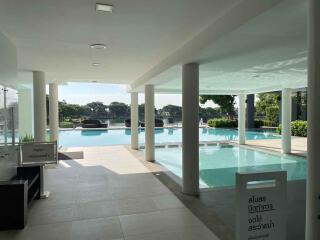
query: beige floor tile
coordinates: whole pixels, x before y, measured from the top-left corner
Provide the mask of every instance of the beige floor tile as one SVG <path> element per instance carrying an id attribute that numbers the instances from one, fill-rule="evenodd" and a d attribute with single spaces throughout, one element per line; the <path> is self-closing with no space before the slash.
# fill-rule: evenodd
<path id="1" fill-rule="evenodd" d="M 76 221 L 72 222 L 71 239 L 74 240 L 105 240 L 122 239 L 123 235 L 118 217 L 113 217 L 111 218 L 103 218 L 86 220 Z"/>
<path id="2" fill-rule="evenodd" d="M 219 240 L 209 229 L 204 226 L 197 226 L 195 227 L 190 227 L 186 229 L 183 231 L 177 233 L 178 237 L 177 239 L 182 240 Z"/>
<path id="3" fill-rule="evenodd" d="M 128 215 L 132 214 L 148 212 L 155 211 L 157 210 L 156 204 L 154 202 L 151 198 L 137 198 L 133 199 L 121 199 L 117 200 L 117 202 L 119 210 L 120 215 Z"/>
<path id="4" fill-rule="evenodd" d="M 113 200 L 113 198 L 112 191 L 106 187 L 105 188 L 101 187 L 97 188 L 99 189 L 95 188 L 92 190 L 88 190 L 80 191 L 76 193 L 76 202 L 78 203 L 82 203 L 98 201 Z"/>
<path id="5" fill-rule="evenodd" d="M 125 240 L 179 240 L 179 236 L 178 233 L 174 232 L 162 232 L 158 233 L 146 234 L 141 235 L 131 236 L 125 238 Z M 199 238 L 198 240 L 200 240 Z"/>
<path id="6" fill-rule="evenodd" d="M 30 210 L 28 216 L 28 226 L 36 225 L 49 224 L 54 223 L 71 221 L 72 219 L 73 213 L 73 209 L 74 209 L 73 205 L 68 205 L 54 206 L 37 208 L 36 204 Z"/>
<path id="7" fill-rule="evenodd" d="M 73 219 L 74 220 L 92 219 L 97 218 L 109 217 L 114 216 L 118 216 L 119 214 L 118 208 L 117 204 L 113 201 L 98 201 L 96 202 L 91 202 L 76 204 L 74 208 Z"/>
<path id="8" fill-rule="evenodd" d="M 14 235 L 13 240 L 69 240 L 71 237 L 71 226 L 72 226 L 71 222 L 65 222 L 63 223 L 59 223 L 44 225 L 40 225 L 28 227 L 23 230 L 19 231 L 17 231 Z"/>
<path id="9" fill-rule="evenodd" d="M 166 210 L 159 211 L 140 214 L 136 214 L 123 216 L 120 216 L 120 220 L 125 236 L 141 235 L 151 233 L 155 233 L 171 231 L 182 231 L 192 226 L 200 226 L 202 223 L 192 214 L 188 210 L 182 209 L 172 209 Z"/>
<path id="10" fill-rule="evenodd" d="M 166 195 L 161 195 L 153 197 L 152 198 L 154 201 L 158 209 L 162 209 L 179 208 L 184 208 L 185 206 L 172 194 L 164 194 Z"/>

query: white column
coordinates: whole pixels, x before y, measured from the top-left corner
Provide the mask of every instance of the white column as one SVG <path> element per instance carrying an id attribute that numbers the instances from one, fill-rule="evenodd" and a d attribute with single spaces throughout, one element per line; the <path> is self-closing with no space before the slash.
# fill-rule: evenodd
<path id="1" fill-rule="evenodd" d="M 320 108 L 319 104 L 320 94 L 320 35 L 319 27 L 320 23 L 320 1 L 316 0 L 309 0 L 309 37 L 308 35 L 309 43 L 309 52 L 308 83 L 308 140 L 307 147 L 308 173 L 307 178 L 306 225 L 306 240 L 320 240 L 320 158 L 319 160 L 320 153 L 320 149 L 319 145 L 320 141 Z"/>
<path id="2" fill-rule="evenodd" d="M 26 135 L 34 137 L 33 124 L 33 96 L 32 89 L 19 89 L 18 92 L 18 102 L 19 132 L 19 136 L 23 138 Z"/>
<path id="3" fill-rule="evenodd" d="M 282 137 L 282 153 L 287 154 L 291 152 L 291 112 L 292 106 L 291 93 L 291 89 L 283 89 L 282 92 L 281 102 L 282 106 L 281 123 L 282 127 L 281 131 Z"/>
<path id="4" fill-rule="evenodd" d="M 136 150 L 139 148 L 138 133 L 138 94 L 137 92 L 131 92 L 131 148 Z"/>
<path id="5" fill-rule="evenodd" d="M 33 82 L 34 104 L 34 136 L 35 142 L 39 142 L 46 141 L 46 91 L 45 76 L 44 72 L 36 71 L 34 72 L 33 73 Z"/>
<path id="6" fill-rule="evenodd" d="M 182 189 L 183 193 L 195 196 L 199 194 L 199 64 L 195 63 L 184 64 L 182 71 L 182 147 L 182 165 L 183 169 L 182 176 Z"/>
<path id="7" fill-rule="evenodd" d="M 59 136 L 59 119 L 58 100 L 58 85 L 55 83 L 50 83 L 49 86 L 49 114 L 50 134 L 50 141 L 57 141 Z"/>
<path id="8" fill-rule="evenodd" d="M 148 161 L 154 161 L 155 159 L 154 133 L 155 121 L 154 100 L 154 86 L 152 85 L 145 85 L 145 160 Z"/>
<path id="9" fill-rule="evenodd" d="M 246 109 L 245 111 L 246 103 L 246 95 L 244 94 L 240 94 L 239 96 L 239 100 L 238 117 L 238 143 L 241 145 L 245 144 L 245 131 L 246 113 Z"/>

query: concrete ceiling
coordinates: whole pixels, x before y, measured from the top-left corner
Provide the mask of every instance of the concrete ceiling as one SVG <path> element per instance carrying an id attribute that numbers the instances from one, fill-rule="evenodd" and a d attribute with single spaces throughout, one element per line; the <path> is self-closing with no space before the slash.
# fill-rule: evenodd
<path id="1" fill-rule="evenodd" d="M 189 50 L 184 45 L 174 53 L 170 55 L 138 80 L 132 84 L 132 90 L 142 91 L 144 83 L 155 84 L 157 92 L 181 92 L 181 64 L 187 62 L 200 62 L 200 94 L 233 94 L 262 92 L 278 90 L 285 88 L 298 88 L 307 86 L 307 0 L 284 0 L 265 7 L 250 5 L 252 17 L 239 21 L 238 14 L 245 15 L 244 11 L 239 11 L 239 6 L 244 8 L 243 2 L 233 9 L 229 9 L 230 13 L 221 18 L 230 22 L 235 21 L 235 24 L 230 27 L 228 32 L 224 31 L 219 35 L 214 31 L 220 28 L 227 29 L 226 21 L 215 21 L 211 27 L 205 30 L 207 44 L 203 44 L 202 36 L 191 39 L 187 45 L 189 49 L 202 41 L 202 47 L 192 51 L 187 55 L 182 55 Z M 261 1 L 255 1 L 259 5 Z"/>
<path id="2" fill-rule="evenodd" d="M 17 46 L 19 72 L 29 72 L 33 70 L 45 71 L 49 82 L 92 82 L 128 84 L 133 91 L 142 91 L 144 84 L 155 84 L 157 92 L 181 92 L 181 64 L 191 62 L 200 62 L 200 93 L 205 94 L 232 94 L 271 91 L 287 87 L 298 88 L 306 86 L 307 52 L 306 36 L 307 0 L 183 0 L 103 0 L 98 3 L 114 4 L 114 13 L 98 13 L 94 10 L 96 1 L 92 0 L 0 0 L 0 31 L 8 36 Z M 107 50 L 93 50 L 89 46 L 95 43 L 103 43 L 107 45 Z M 19 74 L 18 82 L 30 81 L 32 74 Z M 99 68 L 91 65 L 95 62 L 101 62 Z"/>
<path id="3" fill-rule="evenodd" d="M 87 82 L 96 81 L 110 83 L 128 84 L 133 82 L 169 55 L 176 49 L 180 47 L 182 43 L 196 35 L 216 18 L 240 0 L 124 0 L 102 0 L 98 3 L 114 4 L 114 13 L 95 13 L 95 0 L 0 0 L 0 31 L 9 37 L 17 45 L 18 59 L 18 67 L 20 71 L 27 71 L 38 70 L 45 71 L 49 81 L 66 82 L 72 81 Z M 93 50 L 88 46 L 95 43 L 103 43 L 107 45 L 107 50 Z M 95 62 L 101 62 L 101 66 L 97 67 L 91 65 Z"/>

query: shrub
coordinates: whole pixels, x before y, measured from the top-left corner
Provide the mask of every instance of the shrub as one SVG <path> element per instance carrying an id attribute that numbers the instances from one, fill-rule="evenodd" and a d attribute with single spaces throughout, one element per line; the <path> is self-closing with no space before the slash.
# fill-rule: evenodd
<path id="1" fill-rule="evenodd" d="M 221 119 L 209 119 L 208 122 L 208 126 L 218 128 L 236 128 L 238 124 L 237 120 L 232 120 L 220 118 Z"/>
<path id="2" fill-rule="evenodd" d="M 278 125 L 278 123 L 273 121 L 267 120 L 263 120 L 263 126 L 272 127 L 277 127 Z"/>
<path id="3" fill-rule="evenodd" d="M 278 124 L 279 122 L 279 107 L 277 106 L 271 106 L 266 108 L 266 119 L 271 122 L 274 122 Z"/>
<path id="4" fill-rule="evenodd" d="M 307 137 L 307 121 L 298 120 L 296 121 L 291 122 L 291 135 L 294 136 Z M 281 124 L 280 124 L 277 129 L 277 133 L 281 134 L 281 128 L 282 130 Z"/>
<path id="5" fill-rule="evenodd" d="M 60 122 L 59 124 L 60 128 L 73 128 L 74 127 L 74 123 L 70 122 Z"/>
<path id="6" fill-rule="evenodd" d="M 27 143 L 34 142 L 34 139 L 32 135 L 27 134 L 24 136 L 19 138 L 19 142 L 22 143 Z"/>

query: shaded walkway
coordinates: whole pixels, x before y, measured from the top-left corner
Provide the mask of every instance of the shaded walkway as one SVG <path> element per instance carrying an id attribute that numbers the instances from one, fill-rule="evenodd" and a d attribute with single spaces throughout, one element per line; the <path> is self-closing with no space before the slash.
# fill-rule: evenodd
<path id="1" fill-rule="evenodd" d="M 0 232 L 0 239 L 49 240 L 88 239 L 104 239 L 149 240 L 160 239 L 175 240 L 218 239 L 157 179 L 123 146 L 115 146 L 112 147 L 71 148 L 67 150 L 71 152 L 84 151 L 84 159 L 61 161 L 57 169 L 49 169 L 47 173 L 47 189 L 51 191 L 51 195 L 48 199 L 36 201 L 29 212 L 28 226 L 23 230 Z"/>

